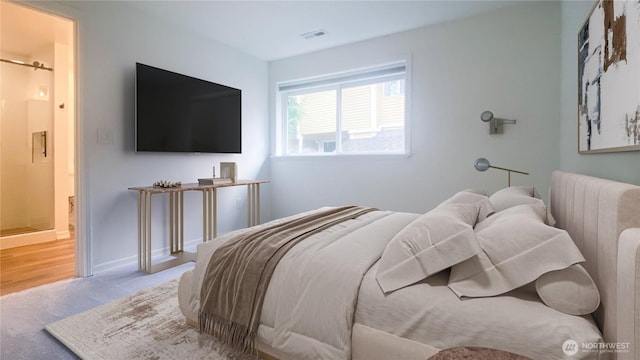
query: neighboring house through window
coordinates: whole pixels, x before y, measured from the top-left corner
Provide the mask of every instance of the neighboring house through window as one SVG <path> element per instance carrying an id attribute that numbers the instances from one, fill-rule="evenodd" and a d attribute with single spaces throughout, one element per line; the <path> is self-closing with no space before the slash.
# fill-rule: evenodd
<path id="1" fill-rule="evenodd" d="M 407 131 L 407 123 L 405 105 L 406 63 L 402 62 L 375 68 L 297 82 L 279 84 L 279 98 L 282 102 L 281 125 L 281 148 L 280 155 L 322 155 L 345 154 L 408 154 Z"/>

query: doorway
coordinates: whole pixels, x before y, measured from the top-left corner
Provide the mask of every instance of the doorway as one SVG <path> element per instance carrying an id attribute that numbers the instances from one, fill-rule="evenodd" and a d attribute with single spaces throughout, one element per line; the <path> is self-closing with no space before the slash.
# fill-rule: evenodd
<path id="1" fill-rule="evenodd" d="M 0 190 L 0 250 L 69 239 L 73 237 L 77 210 L 75 199 L 76 165 L 75 62 L 75 39 L 74 24 L 72 20 L 6 1 L 0 1 Z"/>

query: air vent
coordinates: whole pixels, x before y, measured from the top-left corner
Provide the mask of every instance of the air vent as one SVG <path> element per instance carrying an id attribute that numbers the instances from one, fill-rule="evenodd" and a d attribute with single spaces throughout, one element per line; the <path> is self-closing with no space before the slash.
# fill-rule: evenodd
<path id="1" fill-rule="evenodd" d="M 314 31 L 306 33 L 300 35 L 303 39 L 307 40 L 319 37 L 326 35 L 326 31 L 324 30 L 318 30 Z"/>

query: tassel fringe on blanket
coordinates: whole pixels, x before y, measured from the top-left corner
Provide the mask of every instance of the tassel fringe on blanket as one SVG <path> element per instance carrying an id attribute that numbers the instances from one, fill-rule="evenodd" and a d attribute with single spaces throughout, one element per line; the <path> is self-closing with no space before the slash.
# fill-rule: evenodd
<path id="1" fill-rule="evenodd" d="M 215 337 L 221 341 L 237 350 L 254 355 L 258 355 L 257 349 L 255 341 L 257 333 L 251 330 L 245 325 L 228 320 L 214 314 L 205 314 L 201 311 L 199 314 L 199 322 L 201 330 L 202 331 Z"/>

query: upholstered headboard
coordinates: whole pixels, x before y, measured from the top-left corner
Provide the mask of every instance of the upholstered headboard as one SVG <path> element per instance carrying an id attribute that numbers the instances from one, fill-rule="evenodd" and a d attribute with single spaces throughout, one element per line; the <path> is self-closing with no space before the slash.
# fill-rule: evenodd
<path id="1" fill-rule="evenodd" d="M 552 214 L 557 222 L 556 226 L 568 231 L 586 259 L 585 267 L 598 286 L 601 297 L 601 305 L 594 315 L 607 343 L 629 343 L 629 349 L 614 354 L 619 359 L 640 359 L 640 186 L 560 171 L 554 171 L 551 180 L 550 205 Z"/>

